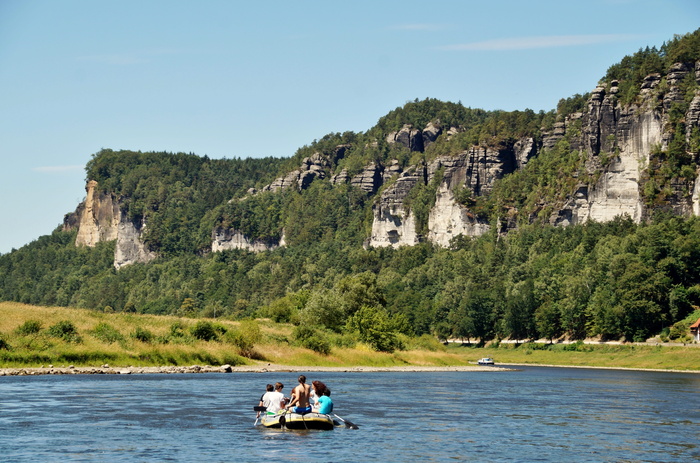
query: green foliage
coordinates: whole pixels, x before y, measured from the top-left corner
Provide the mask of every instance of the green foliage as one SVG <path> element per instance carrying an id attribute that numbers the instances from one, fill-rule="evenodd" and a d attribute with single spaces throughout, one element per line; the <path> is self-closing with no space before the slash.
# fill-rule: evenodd
<path id="1" fill-rule="evenodd" d="M 587 107 L 587 103 L 591 94 L 588 93 L 584 94 L 576 94 L 572 97 L 560 99 L 557 105 L 557 120 L 564 120 L 568 116 L 574 113 L 583 112 Z"/>
<path id="2" fill-rule="evenodd" d="M 330 355 L 331 347 L 329 342 L 326 338 L 322 331 L 313 327 L 305 325 L 295 326 L 293 333 L 293 338 L 296 344 L 300 345 L 300 346 L 314 351 L 323 355 Z"/>
<path id="3" fill-rule="evenodd" d="M 375 307 L 363 306 L 354 314 L 348 319 L 347 326 L 348 331 L 357 333 L 360 340 L 370 345 L 373 349 L 383 352 L 393 352 L 404 347 L 398 338 L 396 328 L 386 311 Z"/>
<path id="4" fill-rule="evenodd" d="M 48 335 L 53 337 L 58 338 L 70 343 L 78 343 L 82 342 L 77 329 L 73 323 L 67 320 L 63 320 L 56 323 L 48 328 L 47 333 Z"/>
<path id="5" fill-rule="evenodd" d="M 42 322 L 38 320 L 27 320 L 15 330 L 15 334 L 22 336 L 28 336 L 38 334 L 41 330 L 43 326 Z"/>
<path id="6" fill-rule="evenodd" d="M 228 330 L 224 335 L 224 340 L 229 343 L 235 345 L 238 349 L 239 354 L 245 357 L 254 358 L 258 355 L 257 354 L 254 349 L 255 344 L 259 343 L 262 338 L 262 333 L 259 324 L 254 320 L 245 320 L 241 322 L 239 329 Z"/>
<path id="7" fill-rule="evenodd" d="M 665 43 L 659 50 L 655 47 L 641 49 L 635 54 L 626 56 L 618 63 L 609 68 L 603 80 L 609 83 L 613 80 L 619 80 L 619 94 L 621 98 L 620 103 L 625 104 L 632 103 L 637 96 L 641 84 L 646 76 L 656 73 L 663 74 L 675 63 L 687 63 L 692 64 L 700 58 L 700 29 L 682 36 L 677 34 L 672 41 Z"/>
<path id="8" fill-rule="evenodd" d="M 100 322 L 90 333 L 92 336 L 101 341 L 109 344 L 117 342 L 123 342 L 125 339 L 123 335 L 117 330 L 112 326 L 106 323 Z"/>
<path id="9" fill-rule="evenodd" d="M 280 241 L 283 225 L 283 213 L 285 193 L 264 192 L 259 194 L 228 202 L 222 207 L 217 220 L 217 226 L 239 230 L 247 239 L 263 242 L 267 244 L 276 244 Z"/>
<path id="10" fill-rule="evenodd" d="M 301 149 L 290 159 L 217 160 L 185 154 L 101 150 L 87 164 L 87 178 L 98 182 L 98 193 L 113 196 L 133 222 L 146 225 L 146 243 L 162 258 L 114 271 L 114 241 L 93 247 L 75 247 L 76 232 L 59 229 L 21 248 L 0 256 L 0 298 L 32 304 L 80 307 L 106 311 L 246 319 L 255 315 L 318 329 L 322 335 L 305 339 L 326 339 L 329 345 L 354 342 L 362 332 L 363 341 L 382 349 L 396 349 L 405 333 L 485 341 L 507 337 L 556 339 L 595 336 L 613 339 L 640 340 L 680 322 L 700 301 L 700 226 L 697 219 L 675 219 L 664 210 L 670 198 L 687 198 L 695 178 L 700 132 L 685 120 L 689 103 L 698 88 L 692 72 L 678 85 L 682 98 L 668 110 L 667 149 L 655 148 L 640 181 L 644 204 L 655 211 L 654 221 L 638 226 L 628 219 L 556 229 L 547 225 L 582 184 L 595 184 L 601 172 L 589 172 L 578 138 L 579 122 L 569 117 L 566 138 L 530 159 L 526 166 L 496 181 L 489 193 L 461 186 L 454 189 L 455 199 L 479 219 L 492 223 L 492 231 L 478 238 L 457 237 L 446 250 L 427 243 L 396 249 L 363 248 L 372 222 L 374 200 L 358 188 L 316 178 L 308 189 L 250 194 L 249 189 L 269 184 L 276 177 L 298 168 L 303 158 L 319 153 L 329 157 L 331 176 L 344 169 L 351 176 L 372 162 L 384 167 L 395 158 L 404 169 L 418 163 L 423 170 L 437 156 L 489 149 L 511 154 L 515 142 L 526 136 L 541 144 L 542 131 L 551 129 L 554 122 L 585 109 L 586 94 L 560 100 L 556 111 L 486 111 L 431 99 L 410 101 L 386 115 L 367 133 L 331 133 Z M 656 48 L 643 50 L 609 69 L 604 84 L 618 79 L 620 101 L 633 101 L 642 79 L 650 72 L 665 73 L 674 62 L 693 63 L 698 57 L 699 30 Z M 189 344 L 201 338 L 226 340 L 252 356 L 254 344 L 243 329 L 224 332 L 210 322 L 190 328 L 178 324 L 157 341 Z M 284 236 L 288 246 L 257 254 L 244 251 L 207 252 L 215 227 L 237 229 L 249 239 L 274 244 Z M 418 232 L 424 234 L 442 174 L 438 172 L 429 183 L 426 178 L 412 189 L 405 203 L 417 220 Z M 387 144 L 386 136 L 407 124 L 422 130 L 430 122 L 444 132 L 422 152 L 412 152 L 398 144 Z M 607 138 L 597 161 L 606 166 L 617 156 L 615 136 Z M 25 326 L 24 342 L 39 342 L 42 325 Z M 661 98 L 670 85 L 663 79 L 654 91 Z M 519 228 L 502 236 L 505 224 Z"/>
<path id="11" fill-rule="evenodd" d="M 88 179 L 97 181 L 100 191 L 115 195 L 120 201 L 129 219 L 136 223 L 143 221 L 148 224 L 145 239 L 151 248 L 166 256 L 198 251 L 208 243 L 214 222 L 206 213 L 232 198 L 244 196 L 248 189 L 272 180 L 283 160 L 273 158 L 234 160 L 214 160 L 189 154 L 154 153 L 102 150 L 94 155 L 86 167 Z"/>
<path id="12" fill-rule="evenodd" d="M 144 343 L 150 343 L 154 341 L 155 337 L 153 333 L 147 329 L 137 326 L 131 335 L 132 338 Z"/>
<path id="13" fill-rule="evenodd" d="M 212 323 L 204 320 L 200 320 L 192 327 L 190 331 L 193 337 L 200 340 L 207 341 L 212 341 L 217 339 L 218 335 L 217 331 Z"/>
<path id="14" fill-rule="evenodd" d="M 10 351 L 11 347 L 8 342 L 4 339 L 4 337 L 1 332 L 0 335 L 0 350 Z"/>

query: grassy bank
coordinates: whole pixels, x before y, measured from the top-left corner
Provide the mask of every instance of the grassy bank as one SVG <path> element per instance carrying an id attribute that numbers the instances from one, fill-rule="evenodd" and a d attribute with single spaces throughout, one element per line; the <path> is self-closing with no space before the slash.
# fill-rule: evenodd
<path id="1" fill-rule="evenodd" d="M 262 320 L 240 322 L 220 319 L 204 321 L 179 317 L 97 312 L 88 310 L 33 306 L 3 301 L 0 305 L 0 367 L 81 366 L 135 366 L 204 365 L 249 365 L 273 363 L 294 366 L 369 366 L 380 367 L 403 366 L 465 366 L 481 357 L 493 357 L 497 363 L 511 363 L 689 370 L 700 371 L 700 349 L 695 347 L 644 346 L 532 345 L 501 345 L 497 347 L 478 348 L 452 344 L 446 347 L 429 337 L 403 339 L 406 349 L 390 353 L 375 352 L 365 345 L 329 335 L 332 347 L 327 355 L 297 346 L 293 341 L 293 326 Z"/>
<path id="2" fill-rule="evenodd" d="M 625 368 L 672 370 L 700 371 L 700 347 L 691 345 L 687 346 L 645 345 L 587 345 L 580 343 L 566 345 L 528 344 L 522 344 L 518 346 L 501 344 L 497 347 L 476 348 L 457 345 L 451 346 L 448 351 L 460 351 L 473 352 L 472 358 L 479 356 L 494 358 L 499 363 L 569 366 L 579 366 Z"/>

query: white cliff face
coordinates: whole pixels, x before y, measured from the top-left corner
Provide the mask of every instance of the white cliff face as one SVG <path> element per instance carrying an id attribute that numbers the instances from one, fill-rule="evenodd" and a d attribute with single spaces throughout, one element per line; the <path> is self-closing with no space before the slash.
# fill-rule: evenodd
<path id="1" fill-rule="evenodd" d="M 587 198 L 579 203 L 578 207 L 574 211 L 574 223 L 584 223 L 590 220 L 601 222 L 612 221 L 615 217 L 627 215 L 632 218 L 635 222 L 639 223 L 642 216 L 642 205 L 638 187 L 639 173 L 638 162 L 634 156 L 620 156 L 620 158 L 612 163 L 609 168 L 590 191 Z"/>
<path id="2" fill-rule="evenodd" d="M 79 205 L 74 214 L 67 216 L 64 223 L 64 228 L 69 229 L 78 228 L 75 245 L 94 247 L 97 243 L 116 240 L 114 265 L 117 269 L 135 262 L 144 263 L 152 260 L 157 256 L 147 248 L 141 239 L 145 230 L 145 224 L 141 224 L 140 229 L 127 219 L 120 209 L 118 202 L 109 194 L 104 194 L 98 191 L 98 183 L 94 181 L 89 181 L 86 186 L 86 199 Z"/>
<path id="3" fill-rule="evenodd" d="M 250 251 L 255 253 L 272 250 L 285 245 L 284 236 L 282 236 L 278 244 L 269 244 L 261 241 L 249 240 L 244 234 L 237 230 L 221 228 L 215 228 L 212 234 L 212 252 L 219 252 L 234 249 L 238 249 Z"/>
<path id="4" fill-rule="evenodd" d="M 145 231 L 145 223 L 139 230 L 130 220 L 129 222 L 123 214 L 119 224 L 115 251 L 114 266 L 118 271 L 122 267 L 135 263 L 145 263 L 149 262 L 157 257 L 155 253 L 149 250 L 142 240 L 142 236 Z"/>
<path id="5" fill-rule="evenodd" d="M 411 189 L 419 182 L 425 182 L 425 168 L 414 169 L 402 173 L 396 180 L 394 184 L 389 186 L 382 194 L 373 208 L 374 216 L 371 235 L 368 244 L 373 247 L 392 247 L 397 248 L 403 245 L 411 246 L 420 242 L 416 227 L 416 221 L 412 212 L 405 209 L 404 201 Z"/>
<path id="6" fill-rule="evenodd" d="M 419 239 L 416 229 L 416 225 L 415 218 L 411 212 L 406 213 L 401 205 L 391 205 L 393 206 L 383 207 L 379 212 L 375 212 L 375 219 L 372 226 L 372 233 L 370 238 L 369 245 L 375 247 L 390 247 L 397 248 L 401 246 L 411 246 L 419 243 Z"/>
<path id="7" fill-rule="evenodd" d="M 559 224 L 581 224 L 591 220 L 602 222 L 610 221 L 619 216 L 628 216 L 637 223 L 641 222 L 644 214 L 644 208 L 640 192 L 640 180 L 642 172 L 648 166 L 651 152 L 655 146 L 661 146 L 663 134 L 663 121 L 661 115 L 653 110 L 641 110 L 635 106 L 626 111 L 615 108 L 613 100 L 604 94 L 604 89 L 596 89 L 589 105 L 590 114 L 588 132 L 590 143 L 588 147 L 588 156 L 613 156 L 617 153 L 596 183 L 589 188 L 581 188 L 571 202 L 571 220 Z"/>
<path id="8" fill-rule="evenodd" d="M 75 242 L 76 246 L 83 246 L 94 247 L 98 242 L 114 240 L 117 236 L 120 217 L 120 212 L 118 204 L 112 200 L 112 195 L 104 195 L 97 191 L 97 181 L 89 181 L 86 186 L 86 198 L 78 211 L 79 216 L 78 231 Z"/>
<path id="9" fill-rule="evenodd" d="M 446 183 L 442 182 L 436 196 L 436 202 L 429 215 L 429 228 L 428 239 L 432 242 L 443 247 L 448 247 L 452 239 L 459 235 L 470 236 L 479 236 L 487 232 L 490 228 L 488 224 L 478 222 L 467 208 L 455 202 L 454 195 Z"/>

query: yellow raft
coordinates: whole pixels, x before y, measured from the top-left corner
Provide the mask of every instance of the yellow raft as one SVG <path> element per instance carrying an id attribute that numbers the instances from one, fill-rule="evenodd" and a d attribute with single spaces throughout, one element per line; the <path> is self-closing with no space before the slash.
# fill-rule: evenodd
<path id="1" fill-rule="evenodd" d="M 275 414 L 263 413 L 259 419 L 263 427 L 270 428 L 283 428 L 293 430 L 333 430 L 336 424 L 330 415 L 312 412 L 300 414 L 289 411 L 281 411 Z"/>

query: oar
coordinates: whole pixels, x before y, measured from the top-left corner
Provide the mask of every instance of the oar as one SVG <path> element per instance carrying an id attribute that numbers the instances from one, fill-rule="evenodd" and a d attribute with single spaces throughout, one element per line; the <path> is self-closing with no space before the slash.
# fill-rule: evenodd
<path id="1" fill-rule="evenodd" d="M 254 406 L 253 409 L 257 412 L 265 412 L 267 410 L 266 407 L 262 406 Z M 256 418 L 254 425 L 255 426 L 257 425 L 259 418 L 259 413 L 258 414 L 258 415 Z"/>
<path id="2" fill-rule="evenodd" d="M 345 423 L 346 427 L 348 428 L 355 429 L 359 429 L 358 425 L 355 424 L 348 420 L 346 420 L 338 416 L 338 415 L 334 413 L 333 416 L 335 417 L 344 423 Z"/>

